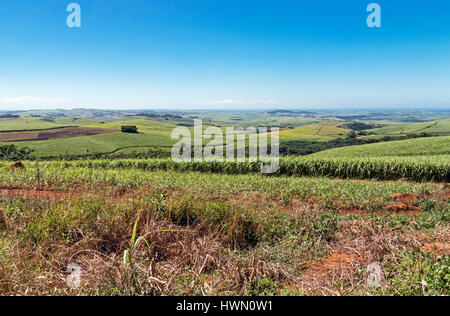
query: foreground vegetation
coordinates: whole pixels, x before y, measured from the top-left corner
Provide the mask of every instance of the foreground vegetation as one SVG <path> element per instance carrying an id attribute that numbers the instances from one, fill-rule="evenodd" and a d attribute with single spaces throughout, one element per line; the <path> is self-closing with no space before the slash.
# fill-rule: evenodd
<path id="1" fill-rule="evenodd" d="M 170 133 L 175 123 L 190 127 L 191 118 L 150 114 L 142 117 L 80 118 L 0 118 L 1 130 L 39 129 L 73 125 L 120 130 L 123 125 L 136 126 L 138 134 L 120 133 L 0 145 L 0 295 L 450 295 L 450 224 L 450 167 L 449 136 L 422 138 L 328 150 L 306 157 L 281 157 L 279 172 L 271 175 L 260 175 L 261 162 L 175 162 L 169 159 L 171 146 Z M 377 125 L 371 123 L 326 121 L 306 112 L 300 121 L 297 113 L 282 112 L 275 120 L 285 128 L 281 132 L 283 153 L 307 154 L 334 147 L 383 141 L 382 137 L 415 137 L 425 131 L 435 135 L 448 135 L 447 122 Z M 225 121 L 214 125 L 224 127 L 231 121 L 243 126 L 250 124 L 268 126 L 275 113 L 264 113 L 265 123 L 245 120 L 249 114 L 220 114 L 208 119 L 220 117 Z M 81 285 L 73 288 L 67 283 L 68 269 L 75 264 L 81 267 Z M 379 285 L 369 286 L 370 264 L 380 264 Z"/>
<path id="2" fill-rule="evenodd" d="M 53 163 L 47 165 L 26 163 L 22 169 L 4 168 L 0 174 L 0 293 L 6 295 L 42 294 L 53 295 L 377 295 L 449 295 L 449 250 L 446 245 L 450 236 L 449 215 L 449 202 L 441 185 L 423 183 L 338 180 L 323 178 L 268 177 L 257 174 L 231 175 L 191 172 L 151 171 L 128 168 L 87 168 Z M 416 208 L 415 212 L 394 212 L 389 209 L 394 193 L 415 194 L 418 198 L 412 202 Z M 367 265 L 378 261 L 382 268 L 381 287 L 367 287 Z M 81 287 L 72 289 L 66 284 L 67 268 L 73 262 L 82 267 Z"/>
<path id="3" fill-rule="evenodd" d="M 314 176 L 331 177 L 347 179 L 365 179 L 394 180 L 405 179 L 413 181 L 426 181 L 447 182 L 450 178 L 450 160 L 448 154 L 443 156 L 405 157 L 371 158 L 352 159 L 348 158 L 334 159 L 298 157 L 281 157 L 279 163 L 279 171 L 274 175 L 299 176 Z M 99 160 L 53 161 L 28 164 L 34 167 L 38 164 L 44 169 L 54 168 L 58 169 L 71 167 L 75 168 L 108 169 L 114 170 L 129 169 L 153 171 L 154 170 L 181 171 L 185 172 L 194 171 L 230 174 L 260 173 L 261 169 L 261 162 L 227 162 L 207 161 L 197 162 L 193 161 L 183 162 L 176 162 L 170 159 L 104 159 Z M 0 162 L 0 166 L 8 166 L 9 162 Z"/>

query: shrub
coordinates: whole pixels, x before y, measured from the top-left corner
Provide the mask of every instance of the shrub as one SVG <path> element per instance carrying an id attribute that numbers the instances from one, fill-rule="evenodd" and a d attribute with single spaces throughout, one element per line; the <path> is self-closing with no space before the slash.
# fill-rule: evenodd
<path id="1" fill-rule="evenodd" d="M 138 133 L 138 130 L 136 126 L 131 126 L 132 125 L 128 126 L 121 126 L 121 129 L 122 133 L 136 133 L 134 134 Z"/>
<path id="2" fill-rule="evenodd" d="M 31 154 L 34 151 L 27 147 L 18 148 L 13 144 L 9 145 L 0 145 L 0 160 L 14 161 L 31 159 L 32 158 Z"/>

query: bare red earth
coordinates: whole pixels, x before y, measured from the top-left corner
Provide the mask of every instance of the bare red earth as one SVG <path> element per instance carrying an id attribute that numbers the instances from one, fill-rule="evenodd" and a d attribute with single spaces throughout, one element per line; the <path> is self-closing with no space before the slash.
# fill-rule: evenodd
<path id="1" fill-rule="evenodd" d="M 440 255 L 446 256 L 450 255 L 450 243 L 436 242 L 428 242 L 430 243 L 426 243 L 421 247 L 421 251 L 425 253 L 432 253 Z"/>
<path id="2" fill-rule="evenodd" d="M 0 194 L 6 195 L 10 195 L 19 196 L 25 198 L 35 197 L 38 198 L 65 198 L 70 197 L 75 195 L 70 193 L 65 192 L 61 192 L 46 190 L 40 190 L 32 188 L 28 189 L 22 188 L 9 188 L 7 189 L 0 189 Z"/>
<path id="3" fill-rule="evenodd" d="M 304 271 L 304 274 L 307 275 L 319 276 L 331 271 L 336 270 L 350 266 L 352 262 L 356 261 L 356 256 L 351 254 L 345 253 L 334 253 L 329 257 L 322 263 L 317 263 L 311 266 Z"/>
<path id="4" fill-rule="evenodd" d="M 419 197 L 418 196 L 417 194 L 410 194 L 406 193 L 402 194 L 400 193 L 396 193 L 392 195 L 391 198 L 392 199 L 398 202 L 405 203 L 409 203 L 417 201 Z"/>
<path id="5" fill-rule="evenodd" d="M 400 203 L 394 203 L 385 207 L 385 211 L 396 212 L 419 212 L 423 210 L 418 207 L 410 204 Z"/>

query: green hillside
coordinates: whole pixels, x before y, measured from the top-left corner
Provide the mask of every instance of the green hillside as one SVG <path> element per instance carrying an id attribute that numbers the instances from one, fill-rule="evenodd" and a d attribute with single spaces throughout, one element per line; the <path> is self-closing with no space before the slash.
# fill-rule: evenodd
<path id="1" fill-rule="evenodd" d="M 301 140 L 308 141 L 328 141 L 349 134 L 350 130 L 338 127 L 330 124 L 313 124 L 311 125 L 307 125 L 291 129 L 280 131 L 280 140 L 283 141 Z"/>
<path id="2" fill-rule="evenodd" d="M 172 124 L 163 123 L 151 120 L 140 119 L 136 120 L 128 120 L 112 122 L 102 124 L 98 124 L 86 125 L 85 127 L 112 129 L 120 130 L 122 125 L 133 125 L 137 127 L 140 133 L 166 136 L 170 138 L 171 132 L 177 126 Z"/>
<path id="3" fill-rule="evenodd" d="M 123 148 L 158 147 L 171 147 L 174 142 L 169 137 L 156 134 L 152 135 L 146 134 L 136 134 L 115 133 L 111 134 L 107 134 L 72 138 L 41 141 L 23 142 L 14 143 L 19 147 L 28 147 L 34 150 L 37 157 L 57 157 L 61 155 L 82 155 L 96 153 L 109 153 Z"/>
<path id="4" fill-rule="evenodd" d="M 39 158 L 46 157 L 57 157 L 61 155 L 83 155 L 97 153 L 110 153 L 124 149 L 133 148 L 138 151 L 142 150 L 146 150 L 157 147 L 170 147 L 176 142 L 171 139 L 171 132 L 176 126 L 174 125 L 147 120 L 140 119 L 115 121 L 115 122 L 96 123 L 96 121 L 91 119 L 84 119 L 79 122 L 86 127 L 91 127 L 120 130 L 122 125 L 137 125 L 140 134 L 129 134 L 117 132 L 117 133 L 98 135 L 39 141 L 17 142 L 13 143 L 20 147 L 28 147 L 34 150 L 34 155 Z M 49 128 L 53 126 L 43 124 L 38 118 L 33 118 L 33 124 L 29 124 L 35 128 Z M 12 129 L 26 129 L 21 117 L 15 124 L 10 123 L 8 127 Z M 67 118 L 62 118 L 59 122 L 69 122 Z M 84 125 L 89 122 L 91 125 Z"/>
<path id="5" fill-rule="evenodd" d="M 0 131 L 12 131 L 33 130 L 37 130 L 54 128 L 66 126 L 71 125 L 77 125 L 72 122 L 71 124 L 65 123 L 44 121 L 41 117 L 21 117 L 19 118 L 14 118 L 0 119 Z"/>
<path id="6" fill-rule="evenodd" d="M 450 119 L 443 119 L 445 120 L 434 121 L 421 123 L 403 124 L 396 124 L 386 127 L 368 130 L 367 132 L 379 135 L 393 135 L 410 134 L 414 133 L 416 134 L 425 133 L 433 135 L 438 136 L 450 135 Z"/>
<path id="7" fill-rule="evenodd" d="M 384 142 L 372 144 L 345 147 L 328 150 L 316 153 L 309 156 L 314 157 L 332 158 L 339 157 L 373 157 L 396 156 L 420 156 L 443 155 L 450 154 L 450 136 L 439 137 L 419 138 L 398 141 Z"/>
<path id="8" fill-rule="evenodd" d="M 17 131 L 42 130 L 68 126 L 91 126 L 103 128 L 111 128 L 104 126 L 111 122 L 115 122 L 120 125 L 120 123 L 127 125 L 129 125 L 129 121 L 138 121 L 135 119 L 140 117 L 107 117 L 97 118 L 75 117 L 60 117 L 50 118 L 40 117 L 22 116 L 18 118 L 0 118 L 0 132 Z M 103 122 L 107 124 L 102 124 Z M 141 121 L 145 120 L 138 120 Z"/>

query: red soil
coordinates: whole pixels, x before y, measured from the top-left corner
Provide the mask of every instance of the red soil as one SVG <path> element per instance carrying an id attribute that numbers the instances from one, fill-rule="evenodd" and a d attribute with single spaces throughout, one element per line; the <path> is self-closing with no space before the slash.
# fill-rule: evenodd
<path id="1" fill-rule="evenodd" d="M 75 195 L 70 193 L 64 192 L 60 192 L 48 190 L 40 190 L 32 188 L 27 189 L 23 188 L 9 188 L 7 189 L 0 189 L 0 194 L 7 195 L 11 195 L 20 196 L 24 198 L 27 198 L 34 197 L 46 199 L 47 198 L 67 198 Z"/>
<path id="2" fill-rule="evenodd" d="M 395 212 L 419 212 L 423 210 L 420 208 L 410 204 L 400 203 L 393 203 L 395 204 L 391 204 L 385 207 L 384 211 Z"/>
<path id="3" fill-rule="evenodd" d="M 421 247 L 421 251 L 425 253 L 432 253 L 440 255 L 446 256 L 450 255 L 450 243 L 434 242 L 428 242 L 430 243 L 426 243 Z"/>
<path id="4" fill-rule="evenodd" d="M 407 215 L 412 216 L 419 215 L 420 213 L 419 208 L 417 208 L 418 210 L 417 211 L 411 210 L 398 210 L 394 211 L 390 209 L 389 209 L 382 211 L 370 211 L 366 210 L 354 209 L 347 208 L 343 207 L 345 208 L 340 208 L 339 211 L 343 214 L 353 214 L 361 216 L 366 215 L 370 215 L 375 213 L 382 216 L 388 216 Z M 413 207 L 415 206 L 410 206 Z"/>
<path id="5" fill-rule="evenodd" d="M 410 194 L 406 193 L 402 194 L 400 193 L 396 193 L 391 196 L 392 201 L 393 200 L 403 203 L 408 203 L 412 202 L 417 201 L 419 197 L 415 194 Z"/>
<path id="6" fill-rule="evenodd" d="M 305 270 L 303 274 L 308 275 L 319 276 L 331 271 L 336 270 L 350 266 L 352 262 L 356 261 L 356 256 L 351 254 L 343 253 L 334 253 L 329 257 L 322 263 L 318 263 L 314 264 Z"/>
<path id="7" fill-rule="evenodd" d="M 98 192 L 97 193 L 93 192 L 83 191 L 59 192 L 55 190 L 48 190 L 32 188 L 0 188 L 0 195 L 6 195 L 16 197 L 21 197 L 27 199 L 33 198 L 36 199 L 64 199 L 77 198 L 83 195 L 94 195 L 98 196 L 102 194 Z M 129 196 L 127 196 L 125 190 L 118 190 L 114 196 L 108 196 L 107 198 L 108 200 L 117 201 L 123 200 L 127 198 L 132 198 Z"/>

